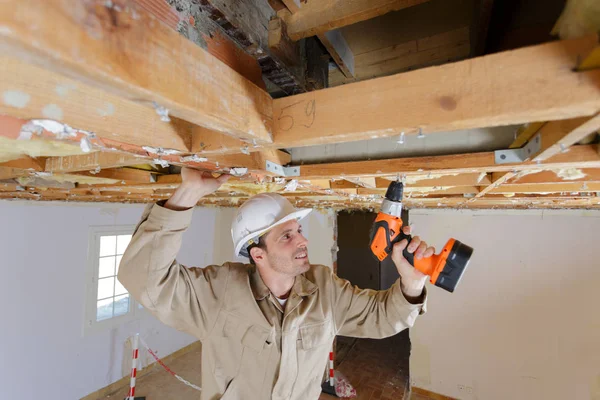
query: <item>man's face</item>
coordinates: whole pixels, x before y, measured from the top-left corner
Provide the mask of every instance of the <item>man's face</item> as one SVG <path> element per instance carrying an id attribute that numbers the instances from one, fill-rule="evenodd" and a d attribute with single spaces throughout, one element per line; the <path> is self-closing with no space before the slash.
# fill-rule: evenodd
<path id="1" fill-rule="evenodd" d="M 296 276 L 307 271 L 310 266 L 307 247 L 308 241 L 302 234 L 302 227 L 295 219 L 275 227 L 264 237 L 266 249 L 260 249 L 259 260 L 255 256 L 255 261 L 261 265 L 270 268 L 276 272 L 290 276 Z"/>

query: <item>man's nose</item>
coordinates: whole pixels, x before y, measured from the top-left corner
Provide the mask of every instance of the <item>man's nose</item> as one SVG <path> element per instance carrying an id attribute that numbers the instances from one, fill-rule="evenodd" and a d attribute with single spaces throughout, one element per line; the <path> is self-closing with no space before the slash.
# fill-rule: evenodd
<path id="1" fill-rule="evenodd" d="M 308 243 L 308 239 L 302 234 L 299 234 L 298 237 L 298 241 L 297 246 L 300 247 L 306 247 Z"/>

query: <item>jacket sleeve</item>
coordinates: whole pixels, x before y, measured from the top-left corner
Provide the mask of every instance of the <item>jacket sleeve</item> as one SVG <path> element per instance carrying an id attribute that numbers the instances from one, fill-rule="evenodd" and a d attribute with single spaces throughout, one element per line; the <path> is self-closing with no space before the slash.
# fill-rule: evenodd
<path id="1" fill-rule="evenodd" d="M 426 312 L 426 287 L 416 305 L 407 301 L 401 290 L 401 279 L 397 280 L 389 289 L 378 291 L 370 289 L 361 289 L 353 285 L 348 281 L 332 274 L 333 300 L 333 312 L 336 331 L 338 335 L 354 337 L 379 339 L 391 336 L 413 326 L 417 317 Z"/>
<path id="2" fill-rule="evenodd" d="M 152 204 L 146 208 L 120 263 L 118 279 L 131 295 L 163 323 L 202 339 L 207 336 L 215 322 L 220 305 L 226 287 L 229 270 L 229 266 L 209 266 L 205 268 L 188 268 L 178 263 L 175 258 L 180 249 L 183 234 L 191 222 L 193 210 L 175 211 L 167 209 L 157 204 Z"/>

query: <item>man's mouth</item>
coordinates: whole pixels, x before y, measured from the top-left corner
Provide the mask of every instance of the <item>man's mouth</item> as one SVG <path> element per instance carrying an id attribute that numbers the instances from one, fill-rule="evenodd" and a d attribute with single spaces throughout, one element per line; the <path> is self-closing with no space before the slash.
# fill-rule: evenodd
<path id="1" fill-rule="evenodd" d="M 295 256 L 295 259 L 306 259 L 307 257 L 307 252 L 305 251 L 300 253 Z"/>

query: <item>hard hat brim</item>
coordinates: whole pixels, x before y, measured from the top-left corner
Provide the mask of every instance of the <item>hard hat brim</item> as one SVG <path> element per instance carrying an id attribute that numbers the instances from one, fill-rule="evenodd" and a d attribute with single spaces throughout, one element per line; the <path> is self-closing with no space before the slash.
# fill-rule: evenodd
<path id="1" fill-rule="evenodd" d="M 240 240 L 236 246 L 235 251 L 235 256 L 244 256 L 240 252 L 243 247 L 249 240 L 260 236 L 271 229 L 277 226 L 287 222 L 295 219 L 299 221 L 306 217 L 313 209 L 298 209 L 279 220 L 273 224 L 261 230 L 254 232 L 251 234 L 247 235 Z"/>

